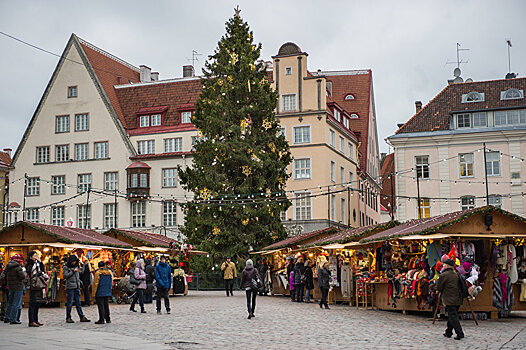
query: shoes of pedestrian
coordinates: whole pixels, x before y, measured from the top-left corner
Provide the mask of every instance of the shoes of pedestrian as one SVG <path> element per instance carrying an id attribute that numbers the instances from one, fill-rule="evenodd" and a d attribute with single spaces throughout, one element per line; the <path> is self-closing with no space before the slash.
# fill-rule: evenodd
<path id="1" fill-rule="evenodd" d="M 456 340 L 460 340 L 464 338 L 463 334 L 462 336 L 457 335 L 453 338 Z"/>
<path id="2" fill-rule="evenodd" d="M 443 336 L 449 338 L 453 337 L 452 336 L 452 334 L 444 333 L 443 332 Z"/>
<path id="3" fill-rule="evenodd" d="M 4 321 L 4 316 L 0 316 L 0 321 Z"/>
<path id="4" fill-rule="evenodd" d="M 328 305 L 325 305 L 325 309 L 330 309 Z"/>
<path id="5" fill-rule="evenodd" d="M 323 307 L 321 303 L 319 305 L 320 309 L 324 308 Z"/>
<path id="6" fill-rule="evenodd" d="M 138 311 L 132 308 L 130 308 L 130 311 L 132 312 L 136 312 Z"/>
<path id="7" fill-rule="evenodd" d="M 5 318 L 4 318 L 3 322 L 5 323 L 9 323 L 10 322 L 9 319 Z"/>
<path id="8" fill-rule="evenodd" d="M 74 319 L 68 318 L 66 319 L 66 323 L 75 323 L 75 321 L 73 320 Z"/>
<path id="9" fill-rule="evenodd" d="M 159 311 L 158 309 L 157 314 L 159 314 L 160 316 L 161 312 L 160 309 Z"/>
<path id="10" fill-rule="evenodd" d="M 250 319 L 252 318 L 252 315 L 250 313 L 247 318 Z"/>
<path id="11" fill-rule="evenodd" d="M 21 324 L 21 322 L 19 321 L 14 321 L 10 322 L 10 324 Z"/>
<path id="12" fill-rule="evenodd" d="M 171 310 L 169 309 L 165 311 L 167 312 L 165 313 L 170 314 L 171 312 Z"/>
<path id="13" fill-rule="evenodd" d="M 96 324 L 105 324 L 105 321 L 103 320 L 99 320 L 94 323 Z"/>
<path id="14" fill-rule="evenodd" d="M 40 325 L 35 322 L 31 322 L 33 323 L 29 323 L 28 326 L 29 327 L 40 327 L 38 326 Z"/>
<path id="15" fill-rule="evenodd" d="M 80 319 L 80 322 L 92 322 L 84 316 Z"/>
<path id="16" fill-rule="evenodd" d="M 34 322 L 40 326 L 44 326 L 44 324 L 39 322 Z"/>
<path id="17" fill-rule="evenodd" d="M 251 313 L 250 315 L 253 319 L 255 317 L 254 313 Z"/>
<path id="18" fill-rule="evenodd" d="M 108 319 L 107 318 L 106 323 L 110 324 L 108 323 L 111 323 L 111 321 L 112 320 Z"/>
<path id="19" fill-rule="evenodd" d="M 141 313 L 148 313 L 144 310 L 141 310 Z"/>

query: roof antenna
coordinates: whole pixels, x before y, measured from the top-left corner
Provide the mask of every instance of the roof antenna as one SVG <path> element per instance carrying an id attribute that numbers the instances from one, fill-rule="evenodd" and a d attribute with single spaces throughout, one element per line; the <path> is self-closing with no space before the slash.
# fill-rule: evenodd
<path id="1" fill-rule="evenodd" d="M 195 73 L 195 62 L 199 61 L 197 56 L 199 56 L 203 55 L 194 50 L 192 50 L 192 56 L 191 60 L 189 57 L 187 60 L 192 62 L 192 66 Z"/>
<path id="2" fill-rule="evenodd" d="M 516 77 L 517 75 L 516 73 L 512 73 L 511 68 L 511 52 L 510 48 L 512 47 L 511 38 L 506 38 L 508 39 L 505 39 L 507 44 L 508 62 L 508 72 L 506 75 L 506 79 L 512 79 Z"/>
<path id="3" fill-rule="evenodd" d="M 451 64 L 456 64 L 457 66 L 454 70 L 453 74 L 455 78 L 451 80 L 447 80 L 449 84 L 455 83 L 459 83 L 463 82 L 463 78 L 462 80 L 461 75 L 460 65 L 464 63 L 468 63 L 470 61 L 468 60 L 464 60 L 460 58 L 460 52 L 463 51 L 468 51 L 471 49 L 467 48 L 461 48 L 461 44 L 460 43 L 456 43 L 456 61 L 446 61 L 446 65 Z M 473 80 L 469 79 L 467 79 L 471 81 Z"/>

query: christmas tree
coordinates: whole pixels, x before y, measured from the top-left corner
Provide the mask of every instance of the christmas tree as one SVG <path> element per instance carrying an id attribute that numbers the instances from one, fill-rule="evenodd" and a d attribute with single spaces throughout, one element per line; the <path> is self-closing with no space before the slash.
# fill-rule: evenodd
<path id="1" fill-rule="evenodd" d="M 210 264 L 217 263 L 226 256 L 243 259 L 248 257 L 250 249 L 258 249 L 286 237 L 286 232 L 280 220 L 280 213 L 291 205 L 283 191 L 288 176 L 286 168 L 292 160 L 287 141 L 280 133 L 280 128 L 274 112 L 278 97 L 267 79 L 266 64 L 260 58 L 261 44 L 255 45 L 248 23 L 243 21 L 237 8 L 235 14 L 226 24 L 226 33 L 221 39 L 213 55 L 209 57 L 203 70 L 202 90 L 196 105 L 192 121 L 198 130 L 198 138 L 195 142 L 192 167 L 183 169 L 179 166 L 180 181 L 185 188 L 194 193 L 194 199 L 185 206 L 185 224 L 182 230 L 189 243 L 210 253 Z"/>

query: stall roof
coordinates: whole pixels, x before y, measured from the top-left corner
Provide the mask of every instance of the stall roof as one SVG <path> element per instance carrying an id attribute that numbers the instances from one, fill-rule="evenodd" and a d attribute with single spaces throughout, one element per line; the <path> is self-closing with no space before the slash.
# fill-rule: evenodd
<path id="1" fill-rule="evenodd" d="M 444 228 L 466 219 L 475 214 L 481 213 L 498 212 L 521 222 L 526 222 L 526 219 L 514 214 L 492 206 L 485 206 L 466 210 L 454 212 L 432 217 L 412 220 L 370 236 L 367 238 L 360 240 L 361 243 L 371 242 L 406 237 L 406 239 L 411 239 L 406 236 L 417 236 L 425 235 L 429 238 L 431 238 L 430 234 L 440 233 L 440 229 Z"/>
<path id="2" fill-rule="evenodd" d="M 337 232 L 329 236 L 316 241 L 310 243 L 308 246 L 323 246 L 335 243 L 344 244 L 352 241 L 356 241 L 361 238 L 366 237 L 384 230 L 391 228 L 399 223 L 395 221 L 389 221 L 389 222 L 380 224 L 367 226 L 357 227 L 351 228 Z"/>
<path id="3" fill-rule="evenodd" d="M 120 229 L 111 229 L 103 233 L 108 236 L 112 233 L 120 234 L 125 237 L 138 242 L 141 246 L 152 247 L 161 247 L 168 248 L 170 243 L 172 242 L 180 244 L 180 242 L 170 238 L 163 236 L 159 234 L 140 231 L 135 231 Z"/>
<path id="4" fill-rule="evenodd" d="M 124 248 L 128 248 L 132 246 L 129 244 L 88 229 L 72 228 L 38 223 L 34 223 L 23 221 L 21 221 L 0 231 L 0 241 L 1 239 L 1 235 L 8 231 L 15 229 L 22 226 L 27 228 L 31 228 L 53 237 L 59 241 L 59 242 L 71 244 L 75 243 L 79 244 L 95 246 L 102 246 Z"/>
<path id="5" fill-rule="evenodd" d="M 329 234 L 334 231 L 334 232 L 338 230 L 334 227 L 330 227 L 321 230 L 309 232 L 302 233 L 291 237 L 289 237 L 284 240 L 277 242 L 266 247 L 261 250 L 267 251 L 265 250 L 271 250 L 281 248 L 285 248 L 294 245 L 298 245 L 302 242 L 308 239 L 314 238 L 320 235 L 325 234 Z"/>

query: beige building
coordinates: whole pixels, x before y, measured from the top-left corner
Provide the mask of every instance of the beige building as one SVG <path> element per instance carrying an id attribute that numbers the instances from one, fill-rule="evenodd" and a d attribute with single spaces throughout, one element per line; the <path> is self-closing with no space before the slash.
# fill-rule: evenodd
<path id="1" fill-rule="evenodd" d="M 6 219 L 8 216 L 7 212 L 8 204 L 8 187 L 9 183 L 8 181 L 9 167 L 11 163 L 11 149 L 4 149 L 4 151 L 0 151 L 0 208 L 1 212 L 0 219 L 0 228 L 2 228 L 7 220 Z"/>

